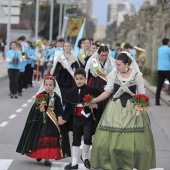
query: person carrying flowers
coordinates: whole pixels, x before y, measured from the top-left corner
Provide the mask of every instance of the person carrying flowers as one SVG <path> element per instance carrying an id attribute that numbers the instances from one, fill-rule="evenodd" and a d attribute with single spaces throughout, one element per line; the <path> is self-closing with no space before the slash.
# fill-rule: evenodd
<path id="1" fill-rule="evenodd" d="M 148 114 L 147 113 L 147 108 L 149 105 L 149 99 L 145 94 L 144 84 L 143 80 L 142 75 L 136 62 L 128 52 L 122 51 L 117 57 L 115 62 L 116 66 L 112 71 L 107 77 L 107 84 L 105 90 L 102 94 L 91 101 L 92 104 L 100 102 L 110 96 L 111 96 L 109 101 L 105 108 L 95 133 L 92 148 L 90 163 L 93 168 L 98 168 L 110 170 L 115 170 L 122 169 L 131 170 L 135 168 L 138 170 L 145 170 L 154 169 L 156 166 L 156 161 L 154 141 L 151 129 L 151 126 Z M 93 104 L 89 107 L 93 109 Z"/>
<path id="2" fill-rule="evenodd" d="M 84 69 L 80 68 L 75 71 L 74 75 L 74 79 L 76 84 L 76 86 L 71 89 L 70 90 L 67 94 L 65 99 L 66 103 L 66 107 L 64 112 L 63 121 L 67 127 L 73 131 L 72 156 L 72 162 L 68 164 L 64 167 L 65 170 L 78 169 L 79 148 L 81 144 L 81 138 L 83 134 L 84 136 L 84 143 L 82 151 L 81 157 L 80 157 L 83 162 L 85 167 L 90 170 L 90 162 L 87 156 L 90 147 L 92 143 L 92 136 L 94 133 L 102 112 L 101 103 L 98 103 L 98 107 L 95 103 L 94 105 L 95 109 L 91 110 L 88 106 L 90 102 L 93 98 L 98 96 L 100 93 L 100 91 L 94 88 L 90 87 L 86 85 L 86 73 Z"/>
<path id="3" fill-rule="evenodd" d="M 63 126 L 59 126 L 62 124 L 62 117 L 63 113 L 61 101 L 61 94 L 57 83 L 53 75 L 47 74 L 45 77 L 43 82 L 36 96 L 36 98 L 30 111 L 28 117 L 22 134 L 18 145 L 16 151 L 17 152 L 35 159 L 39 162 L 43 159 L 45 159 L 45 165 L 49 166 L 52 164 L 48 159 L 53 159 L 58 160 L 66 157 L 67 156 L 71 156 L 70 149 L 68 133 Z"/>

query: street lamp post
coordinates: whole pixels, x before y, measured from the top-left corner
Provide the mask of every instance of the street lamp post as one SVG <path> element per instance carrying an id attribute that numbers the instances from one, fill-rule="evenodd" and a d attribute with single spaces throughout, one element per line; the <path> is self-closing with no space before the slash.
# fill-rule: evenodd
<path id="1" fill-rule="evenodd" d="M 58 39 L 61 35 L 61 31 L 62 19 L 62 14 L 63 4 L 62 0 L 60 0 L 60 6 L 59 17 L 59 21 L 58 34 Z"/>
<path id="2" fill-rule="evenodd" d="M 35 28 L 35 41 L 38 37 L 38 33 L 39 21 L 39 0 L 36 0 L 36 15 Z"/>
<path id="3" fill-rule="evenodd" d="M 7 51 L 11 48 L 9 47 L 10 45 L 10 39 L 11 25 L 11 0 L 8 0 L 8 18 L 7 31 Z"/>
<path id="4" fill-rule="evenodd" d="M 50 43 L 52 40 L 52 36 L 53 30 L 52 32 L 53 26 L 53 18 L 54 4 L 54 0 L 51 0 L 51 5 L 50 9 L 51 7 L 50 14 L 50 28 L 49 39 Z"/>

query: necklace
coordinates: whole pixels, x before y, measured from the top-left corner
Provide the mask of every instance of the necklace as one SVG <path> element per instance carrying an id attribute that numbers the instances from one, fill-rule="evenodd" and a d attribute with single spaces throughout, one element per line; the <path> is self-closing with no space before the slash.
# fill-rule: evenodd
<path id="1" fill-rule="evenodd" d="M 128 70 L 125 72 L 121 72 L 123 73 L 122 76 L 125 77 L 126 77 L 128 72 L 130 69 L 129 67 Z"/>

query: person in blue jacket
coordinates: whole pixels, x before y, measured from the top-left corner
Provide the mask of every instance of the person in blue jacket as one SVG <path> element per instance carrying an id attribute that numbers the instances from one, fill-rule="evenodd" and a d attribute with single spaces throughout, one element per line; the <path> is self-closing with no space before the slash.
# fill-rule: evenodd
<path id="1" fill-rule="evenodd" d="M 22 60 L 22 55 L 20 51 L 18 50 L 17 49 L 17 43 L 14 41 L 12 41 L 10 45 L 11 48 L 12 49 L 7 52 L 7 56 L 6 60 L 8 64 L 8 72 L 9 80 L 10 96 L 12 98 L 18 98 L 17 94 L 18 90 L 18 83 L 20 72 L 20 63 Z"/>
<path id="2" fill-rule="evenodd" d="M 160 96 L 163 85 L 163 84 L 166 78 L 170 83 L 170 46 L 169 48 L 170 44 L 170 40 L 168 38 L 164 38 L 162 41 L 162 45 L 158 50 L 158 78 L 157 83 L 156 98 L 155 105 L 161 105 L 160 102 Z"/>

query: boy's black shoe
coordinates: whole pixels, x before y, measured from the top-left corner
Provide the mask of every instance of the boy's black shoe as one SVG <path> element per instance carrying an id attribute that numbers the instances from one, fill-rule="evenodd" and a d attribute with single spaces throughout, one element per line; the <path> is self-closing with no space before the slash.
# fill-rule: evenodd
<path id="1" fill-rule="evenodd" d="M 45 160 L 45 165 L 47 166 L 51 166 L 51 162 L 49 160 Z"/>
<path id="2" fill-rule="evenodd" d="M 80 158 L 83 162 L 84 164 L 84 166 L 88 169 L 90 169 L 91 165 L 90 167 L 90 163 L 89 159 L 85 159 L 84 162 L 82 158 L 82 154 L 80 157 Z"/>
<path id="3" fill-rule="evenodd" d="M 70 164 L 68 164 L 63 168 L 66 170 L 78 169 L 78 164 L 74 166 L 73 167 L 71 162 Z"/>

